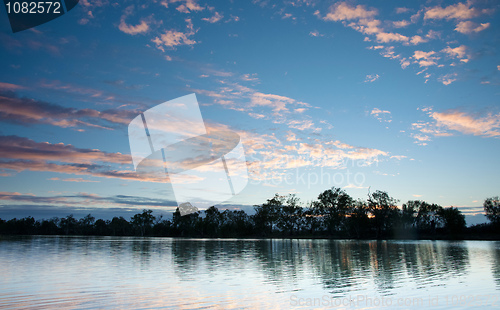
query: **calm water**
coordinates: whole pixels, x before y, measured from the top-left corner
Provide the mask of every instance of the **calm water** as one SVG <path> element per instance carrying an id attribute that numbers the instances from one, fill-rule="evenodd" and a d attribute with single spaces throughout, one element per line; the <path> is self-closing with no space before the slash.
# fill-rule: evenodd
<path id="1" fill-rule="evenodd" d="M 403 309 L 441 308 L 500 308 L 500 242 L 391 241 L 269 240 L 214 240 L 159 238 L 107 237 L 12 237 L 0 237 L 0 309 L 31 309 L 64 308 L 69 309 L 100 308 L 190 308 L 270 308 L 277 309 L 300 308 L 380 308 L 384 306 Z"/>

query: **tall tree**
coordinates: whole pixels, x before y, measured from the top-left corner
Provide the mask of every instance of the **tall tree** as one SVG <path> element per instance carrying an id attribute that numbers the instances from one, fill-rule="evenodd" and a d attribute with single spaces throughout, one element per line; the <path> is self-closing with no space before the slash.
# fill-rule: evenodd
<path id="1" fill-rule="evenodd" d="M 205 212 L 205 217 L 203 220 L 203 233 L 208 235 L 214 237 L 218 236 L 221 225 L 223 221 L 222 216 L 218 209 L 213 206 L 209 207 Z"/>
<path id="2" fill-rule="evenodd" d="M 376 230 L 376 237 L 379 238 L 385 233 L 389 232 L 397 216 L 399 211 L 397 207 L 398 200 L 395 199 L 389 196 L 387 192 L 377 190 L 377 191 L 369 195 L 368 203 L 370 212 L 374 219 Z"/>
<path id="3" fill-rule="evenodd" d="M 331 189 L 326 190 L 320 194 L 314 204 L 317 212 L 323 216 L 323 222 L 328 232 L 332 234 L 340 230 L 345 229 L 346 216 L 351 213 L 351 209 L 353 202 L 353 200 L 346 192 L 339 188 L 332 187 Z"/>
<path id="4" fill-rule="evenodd" d="M 74 218 L 75 217 L 71 214 L 66 217 L 61 219 L 59 223 L 60 227 L 64 233 L 64 234 L 69 235 L 73 235 L 79 233 L 77 232 L 78 226 L 78 221 Z"/>
<path id="5" fill-rule="evenodd" d="M 94 227 L 95 217 L 94 217 L 90 214 L 87 215 L 79 220 L 78 223 L 80 227 L 81 233 L 85 235 L 92 234 Z"/>
<path id="6" fill-rule="evenodd" d="M 275 228 L 277 219 L 278 219 L 281 207 L 283 203 L 284 197 L 277 194 L 272 198 L 267 200 L 267 202 L 261 205 L 254 205 L 255 213 L 252 217 L 254 221 L 256 230 L 262 234 L 265 235 L 273 233 Z"/>
<path id="7" fill-rule="evenodd" d="M 130 224 L 126 219 L 121 216 L 119 217 L 113 217 L 109 225 L 109 227 L 112 233 L 112 235 L 117 236 L 121 236 L 130 235 L 131 233 L 131 229 Z"/>
<path id="8" fill-rule="evenodd" d="M 401 216 L 401 225 L 403 229 L 408 229 L 413 228 L 416 226 L 419 206 L 420 201 L 408 201 L 408 202 L 402 205 Z"/>
<path id="9" fill-rule="evenodd" d="M 291 194 L 286 197 L 281 197 L 280 205 L 281 204 L 278 214 L 279 214 L 277 220 L 277 225 L 284 234 L 288 235 L 292 235 L 296 233 L 302 225 L 301 226 L 302 209 L 299 204 L 299 199 L 293 194 Z"/>
<path id="10" fill-rule="evenodd" d="M 449 233 L 454 234 L 460 233 L 464 231 L 466 227 L 465 217 L 458 208 L 450 207 L 448 208 L 442 208 L 438 213 L 442 220 L 443 221 L 445 230 Z"/>
<path id="11" fill-rule="evenodd" d="M 141 236 L 145 236 L 146 232 L 150 230 L 153 224 L 156 217 L 152 215 L 153 210 L 148 210 L 144 209 L 142 213 L 134 215 L 131 219 L 131 222 L 134 227 L 139 231 Z"/>
<path id="12" fill-rule="evenodd" d="M 349 234 L 351 237 L 358 238 L 364 237 L 366 233 L 369 228 L 369 220 L 368 216 L 369 208 L 365 201 L 357 200 L 353 205 L 350 213 L 347 219 L 347 225 Z"/>
<path id="13" fill-rule="evenodd" d="M 498 196 L 488 198 L 484 201 L 483 205 L 486 216 L 490 222 L 496 225 L 500 225 L 500 201 Z"/>
<path id="14" fill-rule="evenodd" d="M 200 212 L 199 211 L 187 214 L 182 216 L 178 207 L 173 214 L 172 226 L 179 236 L 183 236 L 188 235 L 186 236 L 191 236 L 200 235 L 202 230 L 202 222 L 199 216 Z"/>

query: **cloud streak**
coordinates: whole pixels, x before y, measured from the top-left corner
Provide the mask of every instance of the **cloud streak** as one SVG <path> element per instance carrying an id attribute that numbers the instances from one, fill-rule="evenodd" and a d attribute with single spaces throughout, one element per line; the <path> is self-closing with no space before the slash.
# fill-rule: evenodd
<path id="1" fill-rule="evenodd" d="M 126 154 L 106 152 L 94 149 L 87 149 L 77 148 L 71 145 L 60 143 L 55 144 L 46 142 L 36 142 L 27 138 L 12 135 L 10 136 L 0 136 L 0 172 L 5 175 L 11 175 L 15 172 L 27 171 L 50 172 L 79 175 L 86 175 L 105 178 L 117 178 L 125 180 L 130 180 L 150 182 L 167 182 L 164 174 L 155 172 L 139 174 L 132 170 L 115 168 L 125 166 L 129 168 L 133 167 L 130 155 Z"/>
<path id="2" fill-rule="evenodd" d="M 87 207 L 88 205 L 101 206 L 107 206 L 124 207 L 138 209 L 147 207 L 150 208 L 170 208 L 174 211 L 178 204 L 174 201 L 166 199 L 158 199 L 140 196 L 120 195 L 105 197 L 93 194 L 85 193 L 81 193 L 70 195 L 40 196 L 29 194 L 25 194 L 17 192 L 0 192 L 0 201 L 8 201 L 16 203 L 25 202 L 40 204 L 49 204 L 55 206 L 60 205 L 78 207 Z"/>
<path id="3" fill-rule="evenodd" d="M 10 123 L 20 124 L 28 126 L 34 124 L 49 124 L 55 126 L 64 128 L 81 126 L 101 128 L 102 129 L 112 129 L 109 125 L 124 124 L 128 124 L 139 112 L 136 110 L 128 110 L 110 109 L 102 111 L 91 109 L 81 109 L 66 107 L 56 104 L 38 100 L 22 97 L 18 97 L 14 92 L 0 92 L 0 120 Z"/>
<path id="4" fill-rule="evenodd" d="M 412 124 L 412 129 L 420 132 L 412 134 L 412 137 L 416 139 L 416 143 L 426 145 L 428 141 L 432 141 L 431 136 L 440 137 L 452 136 L 456 132 L 467 135 L 480 136 L 486 138 L 500 138 L 500 113 L 488 113 L 484 115 L 469 113 L 455 109 L 448 110 L 441 112 L 435 112 L 430 108 L 426 108 L 422 110 L 425 111 L 431 120 L 427 121 L 420 121 Z"/>

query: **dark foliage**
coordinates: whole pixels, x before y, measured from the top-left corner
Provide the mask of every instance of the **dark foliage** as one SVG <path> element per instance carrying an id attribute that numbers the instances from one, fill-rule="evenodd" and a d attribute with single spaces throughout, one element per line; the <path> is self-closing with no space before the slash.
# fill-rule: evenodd
<path id="1" fill-rule="evenodd" d="M 398 208 L 397 201 L 386 192 L 378 191 L 368 195 L 368 201 L 356 201 L 340 188 L 331 188 L 321 193 L 316 200 L 305 206 L 301 204 L 295 195 L 282 196 L 276 195 L 261 205 L 255 206 L 255 214 L 249 215 L 240 210 L 226 210 L 222 212 L 213 206 L 204 211 L 181 216 L 178 208 L 173 214 L 172 221 L 154 216 L 152 210 L 145 210 L 135 215 L 128 221 L 122 217 L 115 217 L 111 220 L 96 219 L 90 214 L 78 220 L 71 215 L 61 218 L 35 221 L 34 217 L 27 217 L 20 219 L 0 220 L 0 234 L 86 235 L 131 236 L 213 237 L 277 237 L 379 239 L 396 238 L 414 239 L 421 238 L 439 239 L 448 238 L 496 239 L 499 233 L 498 224 L 498 197 L 490 198 L 485 201 L 485 209 L 491 223 L 466 228 L 465 217 L 457 208 L 446 208 L 421 201 L 409 201 Z"/>

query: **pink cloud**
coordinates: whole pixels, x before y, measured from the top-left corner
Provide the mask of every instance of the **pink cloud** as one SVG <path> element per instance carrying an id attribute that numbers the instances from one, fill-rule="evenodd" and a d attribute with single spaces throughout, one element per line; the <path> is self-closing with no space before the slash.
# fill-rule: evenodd
<path id="1" fill-rule="evenodd" d="M 19 85 L 8 83 L 6 83 L 0 82 L 0 90 L 8 90 L 10 91 L 24 89 L 25 87 Z"/>
<path id="2" fill-rule="evenodd" d="M 126 23 L 126 18 L 131 15 L 133 15 L 134 8 L 133 4 L 125 9 L 124 13 L 121 17 L 120 21 L 119 28 L 122 32 L 132 35 L 134 35 L 142 33 L 149 31 L 149 27 L 148 23 L 144 20 L 142 20 L 139 24 L 135 25 L 130 25 Z"/>
<path id="3" fill-rule="evenodd" d="M 98 111 L 93 109 L 79 109 L 68 107 L 64 107 L 59 105 L 27 98 L 21 98 L 9 93 L 4 94 L 0 93 L 0 120 L 13 123 L 18 123 L 30 125 L 34 123 L 41 123 L 48 124 L 64 128 L 82 126 L 94 127 L 104 129 L 113 129 L 102 124 L 103 120 L 117 124 L 128 124 L 139 111 L 133 110 L 110 109 L 102 111 Z"/>
<path id="4" fill-rule="evenodd" d="M 449 110 L 442 112 L 436 112 L 432 111 L 432 108 L 426 108 L 421 110 L 426 112 L 431 119 L 431 121 L 425 122 L 422 121 L 412 124 L 412 128 L 419 131 L 420 133 L 411 135 L 416 139 L 418 143 L 422 143 L 430 141 L 431 139 L 430 135 L 438 137 L 445 137 L 454 135 L 449 131 L 454 131 L 469 135 L 500 138 L 500 114 L 489 113 L 486 115 L 482 116 L 457 110 Z"/>
<path id="5" fill-rule="evenodd" d="M 440 112 L 432 112 L 431 117 L 436 120 L 437 125 L 466 134 L 471 134 L 476 136 L 495 137 L 500 137 L 500 114 L 495 114 L 489 113 L 485 116 L 481 117 L 472 115 L 467 113 L 455 110 Z"/>
<path id="6" fill-rule="evenodd" d="M 224 16 L 218 12 L 215 12 L 214 16 L 213 16 L 209 18 L 203 18 L 201 19 L 210 23 L 216 23 L 221 20 Z"/>
<path id="7" fill-rule="evenodd" d="M 484 30 L 490 27 L 490 23 L 484 23 L 478 24 L 471 21 L 463 21 L 459 23 L 458 23 L 455 29 L 455 31 L 465 34 L 476 33 Z"/>
<path id="8" fill-rule="evenodd" d="M 353 6 L 345 2 L 341 2 L 335 4 L 330 7 L 329 12 L 323 19 L 325 20 L 338 21 L 358 19 L 363 19 L 372 18 L 378 14 L 377 9 L 367 9 L 362 5 Z"/>
<path id="9" fill-rule="evenodd" d="M 197 43 L 195 40 L 190 39 L 196 32 L 193 27 L 191 19 L 186 19 L 187 24 L 188 23 L 186 32 L 182 32 L 174 30 L 168 30 L 166 31 L 158 37 L 156 37 L 151 41 L 156 44 L 156 47 L 161 50 L 164 50 L 163 46 L 167 47 L 172 49 L 178 46 L 187 45 L 193 45 Z"/>
<path id="10" fill-rule="evenodd" d="M 468 1 L 466 4 L 462 3 L 458 3 L 453 5 L 450 5 L 444 8 L 440 6 L 436 6 L 431 8 L 427 8 L 424 15 L 424 19 L 454 19 L 463 20 L 472 18 L 477 17 L 481 15 L 490 13 L 492 11 L 488 9 L 479 9 L 471 7 L 471 2 Z"/>

